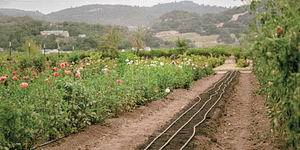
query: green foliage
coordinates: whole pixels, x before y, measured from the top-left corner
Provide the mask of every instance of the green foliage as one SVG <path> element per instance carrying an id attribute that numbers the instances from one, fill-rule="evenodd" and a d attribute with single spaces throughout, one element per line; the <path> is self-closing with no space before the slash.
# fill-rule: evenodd
<path id="1" fill-rule="evenodd" d="M 145 43 L 143 41 L 144 37 L 145 39 L 145 35 L 143 31 L 143 30 L 138 27 L 136 31 L 135 30 L 132 38 L 133 46 L 134 48 L 138 48 L 136 50 L 136 55 L 138 55 L 140 48 L 141 50 L 144 46 L 145 48 Z"/>
<path id="2" fill-rule="evenodd" d="M 300 41 L 300 37 L 299 33 L 300 29 L 300 4 L 299 0 L 282 0 L 278 1 L 272 0 L 268 0 L 263 7 L 266 11 L 260 12 L 257 8 L 257 2 L 253 0 L 250 6 L 251 10 L 255 11 L 256 16 L 253 24 L 249 28 L 249 33 L 244 41 L 244 46 L 252 51 L 253 63 L 253 70 L 258 77 L 260 84 L 261 94 L 266 95 L 266 101 L 265 103 L 268 108 L 268 115 L 271 119 L 270 125 L 276 135 L 278 135 L 284 139 L 286 138 L 286 147 L 290 147 L 294 149 L 300 149 L 300 121 L 300 113 L 299 90 L 300 84 L 299 80 L 300 68 L 300 54 L 299 49 Z"/>
<path id="3" fill-rule="evenodd" d="M 241 56 L 242 56 L 242 52 L 243 48 L 241 47 L 234 47 L 230 50 L 232 51 L 232 55 L 235 56 L 235 61 L 236 63 Z"/>
<path id="4" fill-rule="evenodd" d="M 113 55 L 114 56 L 118 55 L 117 54 L 117 45 L 120 40 L 120 38 L 118 34 L 117 26 L 113 26 L 115 27 L 112 27 L 107 35 L 103 37 L 103 39 L 99 47 L 99 52 L 100 52 Z"/>
<path id="5" fill-rule="evenodd" d="M 187 44 L 186 39 L 180 39 L 180 38 L 179 36 L 175 42 L 176 47 L 177 45 L 177 51 L 178 49 L 179 53 L 183 53 L 187 51 L 186 50 L 190 47 L 188 43 Z"/>

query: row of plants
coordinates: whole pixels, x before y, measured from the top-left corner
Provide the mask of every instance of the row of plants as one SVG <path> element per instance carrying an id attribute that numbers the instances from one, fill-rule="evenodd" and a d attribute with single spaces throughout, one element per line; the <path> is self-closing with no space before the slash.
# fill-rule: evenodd
<path id="1" fill-rule="evenodd" d="M 255 11 L 258 3 L 254 0 L 250 6 L 252 10 L 256 12 L 256 16 L 253 24 L 249 28 L 250 34 L 245 39 L 244 44 L 245 48 L 250 49 L 253 55 L 253 71 L 258 77 L 260 87 L 259 93 L 265 96 L 265 104 L 268 108 L 268 115 L 271 119 L 270 125 L 273 133 L 277 136 L 282 137 L 286 144 L 286 148 L 289 147 L 293 149 L 300 149 L 300 79 L 300 54 L 299 50 L 300 42 L 300 0 L 282 0 L 278 1 L 274 0 L 270 0 L 262 7 L 266 10 L 262 12 Z"/>
<path id="2" fill-rule="evenodd" d="M 9 63 L 1 62 L 0 93 L 0 149 L 28 149 L 40 142 L 52 140 L 77 130 L 83 126 L 101 122 L 105 122 L 105 119 L 114 117 L 127 111 L 134 111 L 137 106 L 163 97 L 175 88 L 184 88 L 188 89 L 194 81 L 214 72 L 211 66 L 206 65 L 214 58 L 210 58 L 203 56 L 182 56 L 175 60 L 163 57 L 154 57 L 150 60 L 130 53 L 120 53 L 119 57 L 112 59 L 108 58 L 104 59 L 99 59 L 101 54 L 77 59 L 81 56 L 77 53 L 71 53 L 68 58 L 62 58 L 69 61 L 63 62 L 55 62 L 56 55 L 52 56 L 48 54 L 49 60 L 45 61 L 44 55 L 36 55 L 26 59 L 19 55 L 20 60 L 15 60 Z M 225 58 L 222 56 L 217 59 L 224 62 Z"/>

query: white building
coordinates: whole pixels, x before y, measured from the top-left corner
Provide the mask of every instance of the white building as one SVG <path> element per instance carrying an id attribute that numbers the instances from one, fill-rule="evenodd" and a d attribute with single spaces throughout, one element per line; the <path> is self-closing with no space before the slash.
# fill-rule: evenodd
<path id="1" fill-rule="evenodd" d="M 79 34 L 78 37 L 85 38 L 86 36 L 86 34 Z"/>
<path id="2" fill-rule="evenodd" d="M 54 34 L 55 35 L 61 35 L 65 37 L 69 37 L 69 32 L 68 31 L 58 30 L 54 30 L 50 31 L 43 31 L 39 32 L 41 33 L 41 35 L 45 36 Z"/>

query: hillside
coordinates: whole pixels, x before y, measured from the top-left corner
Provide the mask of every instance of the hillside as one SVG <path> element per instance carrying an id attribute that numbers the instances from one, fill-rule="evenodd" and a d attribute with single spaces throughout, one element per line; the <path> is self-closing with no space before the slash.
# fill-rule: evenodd
<path id="1" fill-rule="evenodd" d="M 207 46 L 218 43 L 232 44 L 237 45 L 241 33 L 247 33 L 248 26 L 252 21 L 255 15 L 250 15 L 250 11 L 243 9 L 238 9 L 235 7 L 227 10 L 217 14 L 209 13 L 202 15 L 195 13 L 186 11 L 176 10 L 170 12 L 163 15 L 157 19 L 152 21 L 150 25 L 150 30 L 157 35 L 156 37 L 166 38 L 166 40 L 174 39 L 178 36 L 180 37 L 184 37 L 189 40 L 194 41 L 195 45 L 199 46 L 203 45 Z M 204 42 L 196 39 L 203 39 L 204 37 L 212 40 Z M 185 37 L 188 32 L 189 34 L 189 38 Z"/>
<path id="2" fill-rule="evenodd" d="M 26 11 L 14 9 L 0 9 L 0 13 L 10 16 L 25 16 L 27 15 L 35 19 L 39 19 L 46 20 L 52 22 L 58 22 L 69 21 L 80 22 L 105 24 L 125 26 L 133 26 L 135 27 L 149 24 L 153 19 L 157 19 L 162 15 L 166 13 L 170 12 L 174 10 L 179 10 L 192 12 L 196 13 L 200 15 L 207 13 L 218 13 L 226 10 L 226 7 L 221 7 L 205 5 L 200 5 L 195 3 L 191 1 L 182 1 L 177 3 L 175 2 L 155 5 L 151 7 L 137 7 L 122 5 L 103 5 L 97 4 L 91 5 L 87 5 L 79 7 L 70 8 L 55 12 L 45 15 L 39 12 L 31 11 Z"/>

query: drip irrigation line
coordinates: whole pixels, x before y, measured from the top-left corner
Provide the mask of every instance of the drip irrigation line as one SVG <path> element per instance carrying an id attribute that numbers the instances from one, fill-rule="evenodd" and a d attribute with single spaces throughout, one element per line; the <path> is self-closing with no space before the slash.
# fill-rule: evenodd
<path id="1" fill-rule="evenodd" d="M 216 93 L 211 95 L 209 100 L 207 100 L 199 110 L 188 120 L 185 124 L 181 126 L 181 128 L 176 131 L 169 139 L 159 150 L 161 150 L 170 143 L 170 142 L 183 128 L 197 115 L 206 105 L 210 100 L 211 102 L 212 97 L 218 94 L 218 92 L 223 84 L 227 82 L 227 81 L 231 76 L 233 73 L 234 72 L 232 72 L 225 82 L 222 83 L 215 92 Z M 206 115 L 204 118 L 205 120 Z M 211 107 L 212 108 L 214 105 Z"/>
<path id="2" fill-rule="evenodd" d="M 40 147 L 50 144 L 59 140 L 72 134 L 76 132 L 72 132 L 72 133 L 67 134 L 69 135 L 62 136 L 57 139 L 50 141 L 46 142 L 35 147 L 31 148 L 31 150 L 33 150 L 39 147 Z M 85 126 L 78 128 L 81 129 L 87 126 L 85 124 Z"/>
<path id="3" fill-rule="evenodd" d="M 201 100 L 201 98 L 200 97 L 196 97 L 200 99 L 192 106 L 180 116 L 173 122 L 159 135 L 143 150 L 146 150 L 159 138 L 173 126 L 176 122 L 188 112 L 196 106 Z M 224 80 L 231 71 L 229 71 L 229 73 L 228 71 L 226 75 L 224 75 L 224 77 L 222 79 L 215 83 L 213 87 L 205 92 L 206 93 L 210 91 L 214 88 L 215 88 L 215 86 L 219 83 Z"/>
<path id="4" fill-rule="evenodd" d="M 181 148 L 180 150 L 183 150 L 191 140 L 194 136 L 196 132 L 196 127 L 200 125 L 203 121 L 205 121 L 207 115 L 211 110 L 218 102 L 221 98 L 225 92 L 225 90 L 228 84 L 229 85 L 232 81 L 234 77 L 235 79 L 235 77 L 237 73 L 236 71 L 235 74 L 228 83 L 224 85 L 223 91 L 220 95 L 220 96 L 217 100 L 212 106 L 205 114 L 203 119 L 193 127 L 193 133 L 192 135 L 188 140 Z"/>

